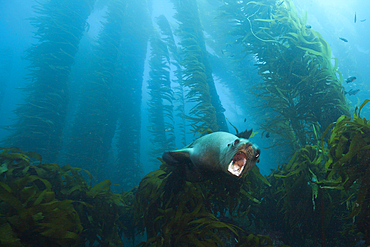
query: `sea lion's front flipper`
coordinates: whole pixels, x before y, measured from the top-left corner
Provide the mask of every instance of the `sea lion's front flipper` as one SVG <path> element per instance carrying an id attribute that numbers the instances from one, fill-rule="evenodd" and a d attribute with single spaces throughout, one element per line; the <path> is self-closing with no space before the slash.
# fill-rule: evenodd
<path id="1" fill-rule="evenodd" d="M 182 178 L 190 182 L 198 182 L 203 181 L 206 179 L 206 175 L 204 171 L 199 169 L 200 168 L 194 165 L 192 159 L 191 161 L 191 156 L 193 149 L 194 148 L 184 148 L 179 150 L 173 151 L 165 152 L 162 157 L 163 159 L 166 163 L 167 164 L 176 168 L 174 172 L 173 173 L 179 176 L 177 179 Z"/>
<path id="2" fill-rule="evenodd" d="M 167 202 L 171 198 L 171 194 L 178 194 L 184 188 L 186 177 L 183 175 L 186 174 L 188 169 L 193 166 L 192 162 L 190 158 L 190 154 L 191 148 L 185 148 L 179 150 L 166 152 L 162 155 L 162 159 L 164 160 L 166 164 L 172 167 L 172 171 L 167 180 L 164 189 L 164 201 Z"/>
<path id="3" fill-rule="evenodd" d="M 190 154 L 192 150 L 192 148 L 185 148 L 180 150 L 165 152 L 162 156 L 163 160 L 169 165 L 176 166 L 193 163 L 192 162 L 190 158 Z"/>

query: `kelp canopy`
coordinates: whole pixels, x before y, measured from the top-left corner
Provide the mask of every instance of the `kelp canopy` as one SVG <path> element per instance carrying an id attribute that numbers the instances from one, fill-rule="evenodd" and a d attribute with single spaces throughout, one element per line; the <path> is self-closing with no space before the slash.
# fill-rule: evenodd
<path id="1" fill-rule="evenodd" d="M 370 101 L 366 100 L 355 112 L 352 117 L 343 115 L 334 123 L 328 126 L 321 141 L 315 145 L 307 145 L 296 152 L 288 164 L 282 164 L 271 176 L 269 180 L 272 186 L 265 195 L 266 201 L 264 207 L 271 203 L 277 202 L 276 212 L 282 212 L 284 217 L 278 219 L 284 222 L 281 226 L 289 235 L 290 245 L 301 245 L 314 235 L 324 246 L 328 241 L 328 246 L 338 246 L 344 244 L 350 245 L 356 239 L 349 234 L 358 234 L 357 241 L 362 237 L 369 245 L 370 241 L 369 222 L 370 195 L 369 191 L 370 183 L 370 167 L 369 163 L 370 155 L 370 122 L 365 118 L 361 118 L 360 113 L 364 105 Z M 324 137 L 330 131 L 327 144 Z M 277 213 L 272 221 L 278 221 Z"/>
<path id="2" fill-rule="evenodd" d="M 257 59 L 258 74 L 262 77 L 263 82 L 255 87 L 257 96 L 263 102 L 259 107 L 271 109 L 274 113 L 263 119 L 262 125 L 265 130 L 276 133 L 285 139 L 291 146 L 293 151 L 308 144 L 315 144 L 317 140 L 314 128 L 320 135 L 325 128 L 342 115 L 350 116 L 344 95 L 341 73 L 337 70 L 338 66 L 338 60 L 334 58 L 336 64 L 332 65 L 331 50 L 329 45 L 318 32 L 305 26 L 306 22 L 306 13 L 299 17 L 291 0 L 277 2 L 273 0 L 251 1 L 225 1 L 225 2 L 220 9 L 219 18 L 226 19 L 232 24 L 233 29 L 227 33 L 238 38 L 232 44 L 241 46 L 244 55 L 254 55 Z"/>

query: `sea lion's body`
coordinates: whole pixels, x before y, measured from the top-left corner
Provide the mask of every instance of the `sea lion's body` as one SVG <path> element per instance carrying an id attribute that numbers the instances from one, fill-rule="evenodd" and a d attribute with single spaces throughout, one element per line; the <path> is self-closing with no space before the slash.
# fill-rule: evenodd
<path id="1" fill-rule="evenodd" d="M 241 177 L 245 174 L 248 173 L 259 159 L 260 150 L 248 140 L 226 132 L 215 132 L 199 138 L 184 148 L 179 150 L 166 152 L 162 155 L 164 160 L 168 165 L 172 165 L 178 167 L 186 173 L 183 175 L 187 181 L 198 182 L 207 179 L 207 172 L 216 172 L 221 171 L 235 177 Z"/>

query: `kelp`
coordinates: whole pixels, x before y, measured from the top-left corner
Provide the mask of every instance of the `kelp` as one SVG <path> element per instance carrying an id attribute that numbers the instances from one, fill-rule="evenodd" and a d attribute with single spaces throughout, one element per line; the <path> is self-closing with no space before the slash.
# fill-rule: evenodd
<path id="1" fill-rule="evenodd" d="M 317 182 L 326 176 L 326 170 L 324 164 L 327 158 L 322 154 L 326 151 L 317 146 L 307 145 L 296 152 L 288 164 L 280 164 L 278 170 L 271 175 L 277 178 L 281 178 L 278 180 L 274 180 L 273 186 L 275 186 L 274 190 L 278 199 L 278 209 L 284 216 L 285 225 L 289 226 L 290 244 L 294 243 L 302 246 L 306 239 L 314 237 L 320 240 L 322 236 L 322 231 L 325 231 L 325 227 L 328 223 L 332 216 L 334 206 L 329 203 L 332 199 L 328 192 L 323 190 L 318 186 Z M 324 226 L 318 223 L 325 218 Z M 315 229 L 311 226 L 317 226 L 319 224 Z"/>
<path id="2" fill-rule="evenodd" d="M 94 176 L 98 181 L 104 179 L 104 170 L 108 157 L 108 152 L 111 147 L 112 140 L 115 132 L 121 106 L 122 87 L 117 82 L 115 77 L 117 61 L 119 50 L 123 36 L 123 29 L 126 5 L 126 1 L 120 0 L 110 1 L 103 25 L 98 37 L 97 44 L 94 48 L 92 60 L 86 82 L 82 87 L 81 95 L 79 100 L 79 104 L 71 131 L 72 138 L 70 140 L 66 154 L 66 159 L 68 163 L 77 164 L 81 167 L 86 169 L 95 164 L 94 168 L 90 169 Z M 83 141 L 84 145 L 80 145 Z"/>
<path id="3" fill-rule="evenodd" d="M 270 237 L 263 235 L 256 235 L 250 234 L 247 236 L 243 236 L 239 242 L 234 246 L 239 247 L 264 247 L 262 246 L 271 247 L 275 246 L 282 247 L 290 247 L 287 245 L 275 245 L 273 241 L 272 241 Z"/>
<path id="4" fill-rule="evenodd" d="M 185 129 L 186 123 L 186 118 L 184 118 L 185 114 L 185 100 L 184 89 L 181 85 L 182 77 L 180 62 L 181 58 L 180 57 L 179 50 L 175 42 L 173 33 L 170 25 L 168 21 L 164 15 L 160 15 L 156 20 L 161 32 L 161 36 L 163 41 L 166 45 L 169 53 L 171 64 L 176 67 L 175 74 L 176 80 L 171 80 L 175 83 L 179 85 L 173 88 L 175 103 L 177 105 L 174 109 L 176 113 L 174 114 L 179 118 L 176 122 L 176 126 L 179 130 L 178 139 L 181 139 L 181 143 L 186 147 L 186 133 Z"/>
<path id="5" fill-rule="evenodd" d="M 265 130 L 279 135 L 286 140 L 285 144 L 290 145 L 293 152 L 307 145 L 313 145 L 317 142 L 312 126 L 314 126 L 320 137 L 323 130 L 341 115 L 350 115 L 344 95 L 341 73 L 337 70 L 338 60 L 332 67 L 330 46 L 316 30 L 305 28 L 306 20 L 306 13 L 300 19 L 291 0 L 285 1 L 279 6 L 275 0 L 265 0 L 263 1 L 227 1 L 220 9 L 220 19 L 227 19 L 230 23 L 234 23 L 233 29 L 227 33 L 238 38 L 229 45 L 242 46 L 242 55 L 254 55 L 257 60 L 256 65 L 263 82 L 255 87 L 255 93 L 258 99 L 264 102 L 259 106 L 264 109 L 270 109 L 271 113 L 266 118 L 262 119 L 262 125 Z"/>
<path id="6" fill-rule="evenodd" d="M 352 117 L 342 115 L 336 122 L 329 126 L 325 133 L 330 130 L 331 134 L 328 143 L 330 147 L 328 154 L 328 159 L 325 164 L 328 174 L 326 178 L 320 181 L 328 189 L 336 189 L 348 192 L 343 194 L 345 198 L 345 203 L 352 211 L 348 218 L 352 218 L 356 217 L 356 223 L 358 230 L 364 234 L 364 238 L 367 244 L 370 244 L 370 234 L 369 230 L 370 218 L 370 165 L 369 161 L 370 157 L 370 121 L 365 118 L 361 118 L 360 114 L 362 109 L 370 100 L 365 100 L 359 108 L 356 107 L 355 111 Z"/>
<path id="7" fill-rule="evenodd" d="M 211 70 L 207 56 L 204 39 L 200 23 L 196 1 L 192 0 L 183 1 L 173 0 L 177 12 L 174 17 L 180 23 L 176 34 L 180 40 L 179 44 L 180 48 L 179 54 L 181 58 L 180 63 L 182 67 L 181 72 L 182 78 L 181 85 L 187 88 L 186 99 L 191 104 L 191 108 L 185 117 L 190 123 L 192 133 L 196 132 L 201 128 L 210 128 L 216 132 L 218 129 L 227 130 L 226 123 L 223 113 L 224 110 L 221 105 L 215 88 Z"/>
<path id="8" fill-rule="evenodd" d="M 136 1 L 127 1 L 127 11 L 125 17 L 123 38 L 119 50 L 119 57 L 117 65 L 116 81 L 122 86 L 121 109 L 119 116 L 116 133 L 117 141 L 116 145 L 117 151 L 117 158 L 113 168 L 116 172 L 111 175 L 112 180 L 123 185 L 125 190 L 128 190 L 135 186 L 137 186 L 143 176 L 142 169 L 142 165 L 140 162 L 140 151 L 141 129 L 142 88 L 144 69 L 146 59 L 149 36 L 152 30 L 147 2 L 146 0 L 140 0 Z"/>
<path id="9" fill-rule="evenodd" d="M 307 145 L 296 152 L 288 163 L 280 164 L 278 170 L 273 172 L 267 180 L 273 185 L 261 192 L 264 197 L 261 213 L 265 210 L 271 211 L 269 219 L 273 222 L 284 222 L 283 224 L 275 225 L 273 229 L 282 228 L 290 244 L 303 246 L 307 239 L 317 239 L 322 245 L 335 246 L 342 244 L 350 244 L 356 239 L 356 231 L 363 235 L 365 241 L 369 242 L 369 233 L 368 229 L 369 219 L 369 195 L 368 191 L 370 179 L 369 175 L 370 125 L 366 118 L 361 118 L 360 113 L 362 109 L 369 100 L 366 100 L 360 107 L 356 109 L 352 117 L 343 115 L 334 123 L 328 126 L 321 139 L 316 145 Z M 325 135 L 330 131 L 331 135 L 326 139 Z M 275 205 L 273 210 L 269 207 Z M 264 218 L 263 214 L 259 217 Z"/>
<path id="10" fill-rule="evenodd" d="M 139 246 L 187 246 L 191 245 L 198 246 L 219 246 L 229 241 L 233 241 L 243 231 L 236 226 L 232 224 L 224 222 L 218 218 L 225 218 L 227 213 L 236 217 L 247 217 L 251 207 L 256 206 L 260 201 L 253 196 L 260 196 L 250 191 L 256 191 L 263 181 L 268 183 L 259 173 L 257 168 L 248 175 L 246 179 L 236 180 L 225 174 L 213 174 L 211 179 L 202 183 L 196 183 L 184 182 L 183 187 L 173 189 L 169 191 L 169 187 L 173 188 L 174 184 L 166 184 L 171 182 L 170 177 L 174 175 L 172 168 L 163 163 L 160 169 L 152 172 L 145 176 L 140 184 L 136 195 L 135 204 L 135 220 L 139 233 L 146 231 L 148 240 Z"/>
<path id="11" fill-rule="evenodd" d="M 86 173 L 91 180 L 91 173 L 85 170 L 67 165 L 60 167 L 56 164 L 41 164 L 41 157 L 38 153 L 22 151 L 17 148 L 1 148 L 0 155 L 1 172 L 0 177 L 0 244 L 5 246 L 75 246 L 86 245 L 93 246 L 95 242 L 104 245 L 122 245 L 122 237 L 124 233 L 127 238 L 134 239 L 135 231 L 131 224 L 133 217 L 132 205 L 135 189 L 121 194 L 115 194 L 110 189 L 111 182 L 107 180 L 93 186 L 87 183 L 81 172 Z"/>
<path id="12" fill-rule="evenodd" d="M 95 0 L 57 0 L 38 2 L 34 7 L 35 17 L 29 18 L 31 25 L 35 27 L 34 37 L 37 41 L 26 52 L 25 58 L 30 62 L 28 68 L 29 72 L 26 78 L 29 82 L 23 90 L 26 92 L 23 104 L 18 107 L 15 111 L 17 115 L 16 123 L 9 129 L 13 132 L 3 143 L 7 146 L 16 146 L 23 149 L 32 150 L 42 154 L 47 161 L 55 160 L 62 146 L 62 135 L 67 116 L 67 112 L 69 97 L 69 92 L 68 83 L 71 67 L 74 62 L 74 57 L 78 50 L 79 43 L 85 29 L 86 21 L 91 11 Z"/>
<path id="13" fill-rule="evenodd" d="M 148 81 L 148 92 L 150 96 L 148 103 L 148 114 L 149 124 L 148 129 L 150 133 L 149 140 L 151 144 L 150 151 L 150 157 L 157 157 L 167 150 L 175 149 L 174 121 L 173 114 L 173 98 L 174 100 L 173 92 L 171 88 L 170 73 L 169 67 L 170 65 L 170 59 L 166 44 L 161 40 L 158 33 L 154 32 L 152 35 L 150 42 L 151 46 L 151 57 L 149 61 L 150 70 L 149 73 L 150 78 Z"/>

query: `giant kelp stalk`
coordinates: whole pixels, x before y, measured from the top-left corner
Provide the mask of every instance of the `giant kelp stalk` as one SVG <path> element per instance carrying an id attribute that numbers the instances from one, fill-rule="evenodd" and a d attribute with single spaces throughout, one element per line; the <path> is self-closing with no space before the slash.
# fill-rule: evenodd
<path id="1" fill-rule="evenodd" d="M 113 180 L 123 184 L 125 189 L 129 189 L 138 184 L 142 176 L 142 168 L 140 163 L 141 113 L 142 87 L 144 67 L 146 57 L 149 34 L 152 27 L 150 21 L 148 8 L 146 0 L 137 0 L 128 2 L 124 28 L 125 32 L 120 49 L 120 54 L 117 77 L 124 90 L 123 93 L 123 100 L 117 130 L 117 161 L 114 168 L 115 172 L 112 177 Z M 141 13 L 139 16 L 137 13 Z"/>
<path id="2" fill-rule="evenodd" d="M 90 73 L 84 86 L 82 95 L 72 130 L 72 136 L 68 151 L 66 154 L 68 163 L 77 164 L 81 167 L 90 169 L 94 175 L 101 179 L 104 170 L 117 122 L 119 110 L 119 106 L 120 89 L 115 80 L 116 63 L 123 34 L 123 22 L 126 4 L 124 0 L 115 0 L 110 3 L 105 18 L 102 29 L 99 34 L 98 40 L 94 53 L 94 57 L 91 63 Z"/>
<path id="3" fill-rule="evenodd" d="M 149 127 L 151 147 L 151 157 L 156 160 L 156 157 L 161 157 L 164 151 L 174 149 L 175 147 L 175 142 L 173 118 L 173 92 L 171 88 L 170 73 L 169 67 L 170 61 L 167 46 L 160 38 L 159 33 L 155 32 L 152 35 L 150 42 L 151 46 L 151 56 L 149 62 L 150 69 L 149 74 L 150 78 L 148 82 L 148 91 L 151 98 L 148 102 L 148 111 Z"/>
<path id="4" fill-rule="evenodd" d="M 338 62 L 335 58 L 335 66 L 331 62 L 331 50 L 329 45 L 318 32 L 306 26 L 306 13 L 300 19 L 291 0 L 284 1 L 277 4 L 275 0 L 251 1 L 238 1 L 226 1 L 221 10 L 220 18 L 227 18 L 233 25 L 233 29 L 228 33 L 237 37 L 235 44 L 243 45 L 243 53 L 247 55 L 252 54 L 258 59 L 257 65 L 259 74 L 264 81 L 256 87 L 256 93 L 262 101 L 261 107 L 270 109 L 275 113 L 264 119 L 263 126 L 265 130 L 276 133 L 285 139 L 291 146 L 294 151 L 308 144 L 316 144 L 316 138 L 315 131 L 320 134 L 332 122 L 336 120 L 342 114 L 349 115 L 348 107 L 344 95 L 341 74 L 337 69 Z"/>
<path id="5" fill-rule="evenodd" d="M 187 100 L 193 104 L 187 117 L 191 124 L 192 130 L 196 132 L 200 130 L 209 128 L 214 131 L 221 130 L 227 130 L 226 122 L 223 113 L 224 109 L 222 107 L 217 94 L 213 80 L 211 68 L 208 61 L 203 34 L 198 14 L 198 8 L 195 0 L 189 0 L 183 1 L 173 0 L 177 12 L 174 17 L 179 21 L 179 26 L 177 34 L 180 39 L 181 53 L 180 51 L 181 60 L 180 65 L 183 66 L 182 73 L 183 78 L 182 85 L 189 90 L 186 94 Z"/>
<path id="6" fill-rule="evenodd" d="M 175 107 L 176 115 L 179 118 L 176 122 L 176 126 L 179 131 L 178 138 L 176 139 L 181 139 L 181 143 L 184 147 L 186 144 L 186 129 L 185 131 L 186 120 L 183 116 L 185 115 L 185 100 L 184 91 L 180 84 L 182 80 L 182 75 L 180 63 L 180 59 L 179 50 L 175 42 L 172 30 L 170 25 L 167 19 L 164 15 L 160 15 L 157 19 L 157 23 L 161 31 L 162 40 L 167 46 L 170 56 L 171 65 L 176 67 L 175 75 L 176 79 L 172 81 L 180 86 L 174 86 L 174 97 L 177 104 Z"/>
<path id="7" fill-rule="evenodd" d="M 86 26 L 86 20 L 90 13 L 95 0 L 54 0 L 52 1 L 44 1 L 35 7 L 35 11 L 38 16 L 31 19 L 31 24 L 36 28 L 35 37 L 38 41 L 32 47 L 28 49 L 26 59 L 30 61 L 28 68 L 30 72 L 27 78 L 30 82 L 25 89 L 27 93 L 23 104 L 16 109 L 16 113 L 18 117 L 17 121 L 13 126 L 14 131 L 7 140 L 4 141 L 7 146 L 16 146 L 26 150 L 31 150 L 39 152 L 48 161 L 55 160 L 62 145 L 62 134 L 67 114 L 68 96 L 68 78 L 71 66 L 74 62 L 74 57 L 78 49 L 78 45 L 83 32 Z"/>
<path id="8" fill-rule="evenodd" d="M 235 37 L 230 35 L 225 35 L 225 30 L 230 30 L 230 23 L 219 17 L 219 8 L 223 3 L 220 1 L 198 1 L 199 9 L 202 14 L 200 16 L 206 34 L 205 37 L 206 45 L 212 49 L 212 53 L 209 52 L 208 59 L 212 67 L 212 72 L 215 78 L 225 87 L 230 90 L 230 100 L 236 108 L 229 110 L 234 110 L 237 115 L 242 119 L 247 118 L 246 124 L 251 124 L 250 119 L 252 118 L 250 108 L 254 107 L 255 97 L 252 92 L 252 85 L 257 83 L 260 79 L 255 69 L 254 64 L 252 59 L 243 59 L 245 54 L 239 54 L 241 46 L 233 44 Z M 260 115 L 260 110 L 257 115 Z"/>

